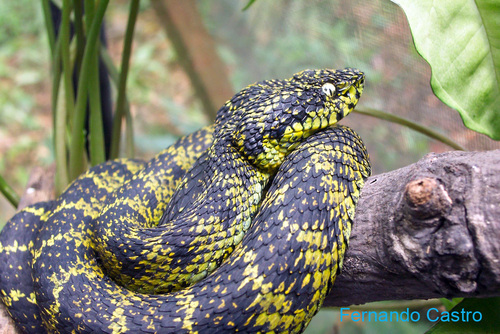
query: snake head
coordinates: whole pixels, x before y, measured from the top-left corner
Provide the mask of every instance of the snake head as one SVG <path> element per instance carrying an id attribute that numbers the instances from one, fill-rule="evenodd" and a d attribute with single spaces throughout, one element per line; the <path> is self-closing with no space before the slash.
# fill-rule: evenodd
<path id="1" fill-rule="evenodd" d="M 256 83 L 247 87 L 229 101 L 227 110 L 234 110 L 233 116 L 236 120 L 231 130 L 231 137 L 232 145 L 255 166 L 267 171 L 273 171 L 281 164 L 285 156 L 307 137 L 320 130 L 333 125 L 353 110 L 359 99 L 364 85 L 364 74 L 358 70 L 348 68 L 343 70 L 304 70 L 285 80 L 268 80 Z"/>

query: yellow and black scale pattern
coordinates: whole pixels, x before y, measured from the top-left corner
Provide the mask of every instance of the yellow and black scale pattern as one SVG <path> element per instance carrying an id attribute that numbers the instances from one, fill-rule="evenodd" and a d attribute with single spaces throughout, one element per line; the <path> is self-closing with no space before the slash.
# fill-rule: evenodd
<path id="1" fill-rule="evenodd" d="M 363 90 L 364 74 L 354 69 L 339 70 L 305 70 L 286 80 L 267 80 L 248 86 L 226 103 L 219 111 L 215 125 L 183 138 L 147 163 L 133 160 L 116 160 L 94 167 L 71 184 L 57 200 L 33 205 L 14 216 L 0 234 L 0 298 L 22 331 L 34 333 L 52 332 L 61 333 L 214 333 L 254 332 L 301 333 L 319 309 L 340 268 L 347 245 L 356 203 L 365 178 L 370 174 L 368 156 L 361 140 L 350 128 L 334 125 L 355 107 Z"/>

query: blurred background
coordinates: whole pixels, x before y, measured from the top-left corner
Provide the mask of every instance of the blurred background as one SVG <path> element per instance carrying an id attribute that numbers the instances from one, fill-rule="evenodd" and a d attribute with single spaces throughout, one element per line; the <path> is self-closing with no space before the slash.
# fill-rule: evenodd
<path id="1" fill-rule="evenodd" d="M 457 112 L 447 107 L 435 97 L 430 87 L 430 68 L 415 50 L 406 17 L 399 7 L 387 0 L 362 1 L 358 0 L 258 0 L 248 10 L 242 11 L 248 0 L 201 1 L 185 1 L 191 11 L 175 14 L 186 30 L 193 22 L 206 31 L 205 38 L 215 47 L 217 60 L 223 67 L 207 86 L 226 87 L 215 91 L 223 95 L 223 101 L 248 84 L 265 79 L 290 77 L 294 73 L 307 68 L 333 68 L 356 67 L 365 72 L 367 77 L 365 90 L 359 106 L 374 108 L 408 118 L 442 133 L 469 150 L 486 150 L 500 148 L 500 143 L 465 128 Z M 51 82 L 49 48 L 39 1 L 0 1 L 0 174 L 21 194 L 33 166 L 49 166 L 55 161 L 52 147 Z M 183 62 L 185 57 L 176 46 L 171 34 L 166 34 L 165 20 L 150 1 L 142 0 L 136 27 L 127 91 L 134 123 L 136 155 L 141 158 L 148 158 L 172 143 L 177 138 L 210 123 L 213 117 L 200 97 Z M 402 126 L 354 113 L 342 122 L 354 128 L 363 138 L 370 153 L 374 175 L 416 162 L 427 153 L 448 151 L 449 147 Z M 308 333 L 335 333 L 422 332 L 430 324 L 382 323 L 375 324 L 339 322 L 336 313 L 323 309 L 308 329 Z M 119 65 L 130 1 L 117 0 L 110 3 L 106 16 L 106 29 L 109 52 L 115 63 Z M 0 227 L 16 211 L 4 198 L 0 196 Z M 201 54 L 201 67 L 191 69 L 200 73 L 211 67 L 211 59 Z M 188 39 L 186 43 L 199 43 L 194 39 Z"/>

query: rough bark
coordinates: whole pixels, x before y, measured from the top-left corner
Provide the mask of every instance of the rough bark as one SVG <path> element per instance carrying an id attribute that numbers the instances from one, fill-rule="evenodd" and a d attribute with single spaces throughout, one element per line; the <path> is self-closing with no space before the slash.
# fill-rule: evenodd
<path id="1" fill-rule="evenodd" d="M 357 207 L 355 220 L 342 272 L 335 283 L 333 291 L 326 298 L 324 306 L 342 306 L 384 300 L 425 299 L 439 297 L 481 297 L 500 296 L 500 150 L 484 152 L 449 152 L 441 154 L 429 154 L 419 162 L 398 170 L 370 177 L 364 187 Z M 40 192 L 46 194 L 32 201 L 50 199 L 53 182 L 38 171 L 30 180 L 24 197 Z M 6 318 L 0 320 L 0 333 L 15 333 L 5 329 Z"/>
<path id="2" fill-rule="evenodd" d="M 194 0 L 157 0 L 151 2 L 160 23 L 166 32 L 177 53 L 179 62 L 189 78 L 197 96 L 202 103 L 204 110 L 211 119 L 215 119 L 216 112 L 234 93 L 226 72 L 226 68 L 216 51 L 215 44 L 212 38 L 203 25 L 203 21 Z"/>
<path id="3" fill-rule="evenodd" d="M 423 299 L 439 297 L 477 297 L 500 296 L 500 150 L 484 152 L 451 152 L 440 154 L 430 154 L 417 163 L 401 169 L 369 178 L 362 192 L 356 211 L 356 217 L 343 269 L 324 305 L 329 306 L 341 306 L 383 300 L 412 299 Z"/>

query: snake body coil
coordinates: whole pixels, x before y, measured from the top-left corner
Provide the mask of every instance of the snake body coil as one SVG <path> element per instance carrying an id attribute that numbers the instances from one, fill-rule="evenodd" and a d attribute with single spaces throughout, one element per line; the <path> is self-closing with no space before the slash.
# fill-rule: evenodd
<path id="1" fill-rule="evenodd" d="M 116 160 L 94 167 L 75 181 L 57 200 L 28 207 L 12 218 L 0 235 L 0 297 L 21 330 L 34 333 L 45 332 L 118 333 L 125 332 L 192 333 L 277 332 L 300 333 L 320 307 L 340 268 L 348 240 L 356 202 L 364 180 L 370 173 L 368 156 L 361 140 L 350 128 L 338 126 L 330 127 L 354 109 L 362 91 L 364 75 L 356 69 L 303 71 L 286 80 L 269 80 L 250 85 L 232 98 L 219 110 L 215 126 L 206 128 L 182 139 L 146 163 L 133 160 Z"/>

